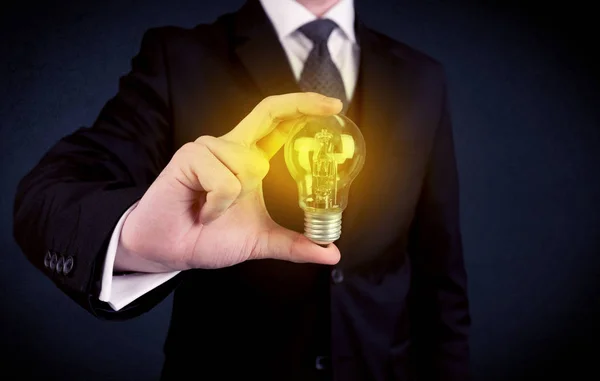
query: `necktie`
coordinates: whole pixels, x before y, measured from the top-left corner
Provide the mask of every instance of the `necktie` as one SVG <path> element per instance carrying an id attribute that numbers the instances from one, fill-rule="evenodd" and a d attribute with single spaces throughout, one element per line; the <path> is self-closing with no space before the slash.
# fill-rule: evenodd
<path id="1" fill-rule="evenodd" d="M 344 112 L 347 108 L 348 104 L 346 97 L 344 84 L 340 73 L 331 57 L 327 44 L 330 35 L 337 25 L 334 21 L 327 19 L 319 19 L 308 23 L 299 28 L 299 31 L 312 41 L 313 47 L 304 65 L 299 82 L 299 86 L 302 91 L 316 92 L 328 96 L 340 99 L 344 104 Z"/>

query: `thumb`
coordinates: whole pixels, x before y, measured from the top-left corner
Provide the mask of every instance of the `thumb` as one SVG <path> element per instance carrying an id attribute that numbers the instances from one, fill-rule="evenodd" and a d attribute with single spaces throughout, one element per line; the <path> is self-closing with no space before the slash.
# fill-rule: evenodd
<path id="1" fill-rule="evenodd" d="M 275 223 L 274 222 L 271 228 L 263 233 L 259 238 L 256 251 L 255 252 L 257 259 L 262 259 L 267 258 L 285 260 L 298 263 L 312 263 L 330 265 L 334 265 L 338 263 L 341 255 L 339 250 L 333 243 L 323 247 L 313 242 L 300 233 L 285 228 Z"/>

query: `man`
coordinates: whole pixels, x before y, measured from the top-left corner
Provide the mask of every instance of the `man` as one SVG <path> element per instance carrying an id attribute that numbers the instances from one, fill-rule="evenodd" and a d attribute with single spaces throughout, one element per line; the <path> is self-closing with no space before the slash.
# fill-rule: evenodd
<path id="1" fill-rule="evenodd" d="M 366 27 L 355 15 L 351 0 L 249 0 L 238 12 L 224 15 L 212 24 L 189 29 L 171 27 L 148 30 L 129 73 L 121 79 L 119 93 L 108 102 L 91 128 L 82 128 L 60 140 L 19 184 L 14 213 L 16 240 L 29 259 L 80 305 L 102 319 L 127 319 L 145 313 L 175 289 L 173 314 L 165 349 L 164 380 L 195 379 L 328 380 L 466 380 L 468 376 L 468 329 L 470 321 L 458 215 L 458 184 L 444 74 L 438 61 Z M 351 187 L 350 204 L 344 213 L 342 238 L 325 248 L 303 237 L 303 215 L 297 203 L 297 189 L 286 169 L 280 149 L 294 121 L 301 115 L 330 115 L 342 112 L 355 121 L 365 137 L 368 152 L 364 168 Z"/>

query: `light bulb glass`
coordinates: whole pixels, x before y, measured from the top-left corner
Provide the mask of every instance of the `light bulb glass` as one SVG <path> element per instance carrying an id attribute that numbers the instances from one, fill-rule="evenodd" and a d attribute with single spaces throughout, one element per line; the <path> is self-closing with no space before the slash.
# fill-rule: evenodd
<path id="1" fill-rule="evenodd" d="M 306 116 L 300 118 L 293 128 L 284 148 L 285 160 L 289 172 L 297 184 L 300 208 L 305 212 L 305 235 L 314 242 L 321 244 L 328 244 L 340 238 L 341 233 L 342 213 L 347 207 L 350 186 L 363 167 L 366 155 L 365 141 L 361 132 L 353 121 L 342 115 L 335 115 L 326 117 Z"/>

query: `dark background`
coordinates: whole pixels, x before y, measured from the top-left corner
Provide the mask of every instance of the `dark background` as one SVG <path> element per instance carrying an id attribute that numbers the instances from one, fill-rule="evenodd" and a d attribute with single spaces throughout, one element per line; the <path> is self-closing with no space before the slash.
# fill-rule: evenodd
<path id="1" fill-rule="evenodd" d="M 530 2 L 402 1 L 356 0 L 356 6 L 366 23 L 439 59 L 445 64 L 449 80 L 461 185 L 462 221 L 466 261 L 470 278 L 473 325 L 472 336 L 473 370 L 476 380 L 522 380 L 561 375 L 564 379 L 600 379 L 597 359 L 600 354 L 600 216 L 598 207 L 600 194 L 600 103 L 594 51 L 598 46 L 592 8 L 579 1 L 534 4 Z M 27 262 L 12 238 L 12 208 L 16 183 L 57 139 L 83 125 L 91 125 L 103 104 L 117 91 L 117 78 L 128 70 L 131 57 L 137 52 L 143 32 L 150 27 L 170 24 L 190 27 L 214 20 L 219 14 L 237 9 L 244 1 L 162 0 L 108 0 L 100 1 L 21 1 L 2 5 L 0 28 L 0 149 L 2 185 L 0 200 L 0 291 L 1 299 L 0 342 L 2 373 L 17 370 L 18 379 L 97 380 L 156 380 L 162 364 L 162 348 L 171 308 L 170 298 L 146 315 L 128 322 L 99 322 L 58 291 L 49 280 Z"/>

